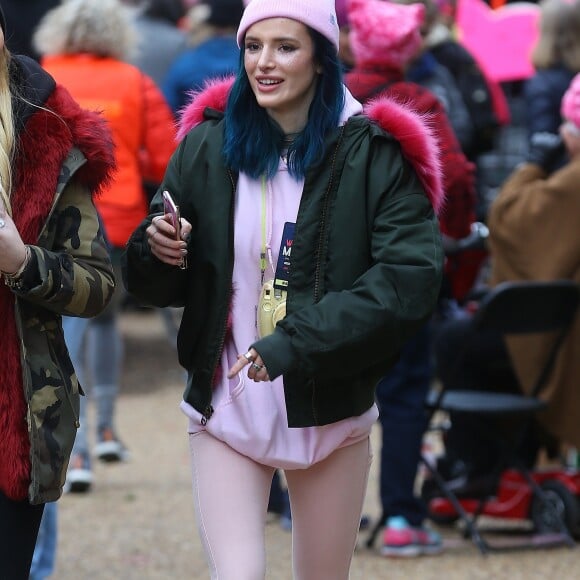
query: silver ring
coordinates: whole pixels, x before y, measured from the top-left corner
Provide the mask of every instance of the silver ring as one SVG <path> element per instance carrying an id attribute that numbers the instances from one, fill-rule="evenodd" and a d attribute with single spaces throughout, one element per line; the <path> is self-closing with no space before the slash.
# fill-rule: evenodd
<path id="1" fill-rule="evenodd" d="M 6 225 L 6 224 L 5 220 L 4 220 L 0 218 L 0 229 L 4 228 Z"/>
<path id="2" fill-rule="evenodd" d="M 253 363 L 254 361 L 254 359 L 249 352 L 242 355 L 249 363 Z"/>
<path id="3" fill-rule="evenodd" d="M 259 371 L 263 369 L 264 367 L 264 365 L 260 365 L 253 362 L 251 366 L 257 371 Z"/>

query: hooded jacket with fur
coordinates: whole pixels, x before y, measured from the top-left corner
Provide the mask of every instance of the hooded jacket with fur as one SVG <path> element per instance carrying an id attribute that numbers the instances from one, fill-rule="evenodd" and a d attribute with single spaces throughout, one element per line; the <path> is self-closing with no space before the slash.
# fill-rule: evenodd
<path id="1" fill-rule="evenodd" d="M 26 98 L 15 110 L 18 138 L 17 151 L 13 168 L 15 181 L 11 197 L 14 222 L 24 242 L 31 249 L 31 259 L 24 271 L 19 288 L 11 288 L 0 282 L 0 307 L 2 360 L 0 374 L 0 490 L 13 501 L 28 498 L 32 505 L 56 500 L 62 492 L 67 467 L 78 424 L 79 387 L 66 347 L 61 326 L 61 315 L 90 317 L 97 314 L 105 307 L 113 292 L 114 280 L 105 242 L 91 197 L 110 180 L 114 168 L 113 145 L 104 121 L 99 115 L 81 110 L 64 88 L 58 85 L 30 59 L 14 56 L 12 81 Z"/>
<path id="2" fill-rule="evenodd" d="M 301 427 L 327 424 L 361 414 L 373 405 L 375 383 L 395 362 L 401 347 L 433 311 L 439 289 L 443 260 L 435 211 L 443 201 L 436 142 L 420 116 L 387 99 L 374 102 L 365 115 L 356 115 L 327 135 L 323 159 L 307 171 L 297 219 L 287 300 L 287 314 L 272 333 L 253 345 L 265 361 L 271 379 L 283 375 L 289 427 Z M 229 309 L 236 292 L 232 287 L 234 201 L 238 175 L 224 165 L 223 153 L 224 112 L 231 81 L 216 82 L 195 98 L 183 115 L 180 136 L 182 140 L 169 165 L 162 187 L 172 193 L 193 230 L 189 243 L 189 268 L 183 271 L 160 262 L 152 255 L 144 232 L 153 217 L 163 212 L 160 194 L 152 201 L 151 214 L 130 238 L 125 257 L 124 274 L 128 289 L 143 301 L 160 306 L 181 305 L 185 307 L 178 340 L 179 360 L 188 371 L 188 385 L 183 398 L 210 421 L 213 378 L 227 338 Z"/>

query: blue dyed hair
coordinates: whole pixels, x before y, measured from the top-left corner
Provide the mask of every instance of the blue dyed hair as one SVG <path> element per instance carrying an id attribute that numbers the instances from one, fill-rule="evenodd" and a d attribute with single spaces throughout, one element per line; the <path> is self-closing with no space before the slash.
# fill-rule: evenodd
<path id="1" fill-rule="evenodd" d="M 280 154 L 284 146 L 282 132 L 276 129 L 266 110 L 258 105 L 244 67 L 244 48 L 240 55 L 240 65 L 236 79 L 229 94 L 225 118 L 224 154 L 227 165 L 236 171 L 242 172 L 255 179 L 263 175 L 271 178 L 278 170 Z M 327 133 L 338 126 L 344 103 L 344 96 L 342 70 L 334 45 L 320 33 L 308 27 L 309 32 L 314 42 L 314 58 L 324 72 L 319 76 L 315 94 L 311 103 L 306 127 L 290 144 L 287 155 L 289 173 L 296 179 L 304 177 L 307 170 L 322 158 L 324 150 L 324 140 Z"/>

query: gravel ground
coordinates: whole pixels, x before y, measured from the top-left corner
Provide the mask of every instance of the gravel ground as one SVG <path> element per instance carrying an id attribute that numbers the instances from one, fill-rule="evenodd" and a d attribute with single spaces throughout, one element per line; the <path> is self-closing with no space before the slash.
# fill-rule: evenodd
<path id="1" fill-rule="evenodd" d="M 59 503 L 59 540 L 56 571 L 53 577 L 58 580 L 185 580 L 209 578 L 195 527 L 191 494 L 185 419 L 178 407 L 182 391 L 182 374 L 176 363 L 176 357 L 167 340 L 160 316 L 152 311 L 124 313 L 122 323 L 126 341 L 126 357 L 123 386 L 117 412 L 118 430 L 131 452 L 131 461 L 121 465 L 95 465 L 95 485 L 90 493 L 65 495 Z M 471 543 L 462 539 L 456 530 L 444 529 L 446 551 L 439 556 L 405 560 L 383 559 L 377 551 L 364 547 L 366 536 L 362 533 L 351 571 L 351 580 L 397 579 L 446 580 L 511 579 L 536 579 L 571 580 L 580 577 L 580 553 L 577 548 L 509 552 L 482 557 Z M 291 580 L 291 536 L 274 521 L 267 525 L 268 580 Z M 376 518 L 379 513 L 377 498 L 378 461 L 374 460 L 364 512 Z M 378 432 L 374 432 L 375 449 L 378 448 Z"/>

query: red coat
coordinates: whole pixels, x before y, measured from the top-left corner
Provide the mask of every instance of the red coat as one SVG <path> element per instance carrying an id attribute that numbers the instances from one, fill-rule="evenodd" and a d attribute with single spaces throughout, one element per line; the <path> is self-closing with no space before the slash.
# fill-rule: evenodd
<path id="1" fill-rule="evenodd" d="M 42 462 L 55 468 L 69 459 L 62 451 L 66 438 L 62 434 L 59 406 L 59 398 L 51 393 L 58 390 L 63 394 L 67 389 L 55 372 L 51 357 L 45 354 L 45 350 L 58 351 L 57 333 L 54 319 L 47 314 L 42 322 L 24 323 L 22 304 L 16 309 L 14 293 L 0 281 L 0 308 L 2 361 L 0 367 L 0 490 L 12 500 L 24 500 L 30 487 L 31 477 L 31 462 L 35 456 L 38 464 L 38 440 L 48 433 L 52 443 L 47 446 L 59 458 L 43 456 Z M 76 234 L 78 224 L 73 222 L 83 221 L 90 212 L 80 205 L 76 208 L 83 219 L 67 217 L 68 225 L 54 217 L 64 210 L 59 203 L 55 204 L 60 178 L 64 178 L 63 166 L 72 148 L 79 148 L 88 161 L 74 174 L 74 180 L 88 190 L 83 204 L 90 204 L 89 192 L 95 196 L 109 184 L 114 168 L 113 145 L 102 116 L 81 110 L 62 86 L 57 86 L 44 103 L 28 119 L 18 139 L 18 145 L 13 167 L 15 178 L 11 199 L 15 224 L 24 242 L 33 246 L 38 244 L 41 233 L 49 227 L 47 219 L 68 228 L 68 235 Z M 46 422 L 50 427 L 36 423 L 34 417 L 38 418 L 38 411 L 31 411 L 31 384 L 39 382 L 48 385 L 46 393 L 35 396 L 45 397 L 47 409 Z M 43 328 L 34 345 L 23 337 L 23 325 L 29 329 L 35 325 Z M 46 299 L 57 312 L 62 297 L 56 297 L 51 289 Z M 34 374 L 30 366 L 31 360 L 43 367 L 43 374 Z M 38 269 L 46 270 L 45 278 L 55 275 L 53 271 L 41 264 Z M 31 454 L 31 437 L 37 440 L 37 450 Z M 90 263 L 92 269 L 99 261 L 95 257 Z M 52 288 L 39 282 L 39 288 Z M 38 491 L 31 496 L 38 502 Z M 76 431 L 71 420 L 70 431 Z M 71 433 L 69 450 L 74 438 Z M 34 297 L 20 299 L 34 301 Z M 49 247 L 44 249 L 49 253 L 53 248 Z M 35 490 L 40 487 L 35 480 Z"/>
<path id="2" fill-rule="evenodd" d="M 148 214 L 148 201 L 144 193 L 142 184 L 145 179 L 158 183 L 162 180 L 169 159 L 175 148 L 175 129 L 173 116 L 162 94 L 151 79 L 132 65 L 110 58 L 103 58 L 86 54 L 45 57 L 42 66 L 60 83 L 64 85 L 83 109 L 102 111 L 110 126 L 115 144 L 115 153 L 118 169 L 113 182 L 96 200 L 97 208 L 104 222 L 108 240 L 115 246 L 124 247 L 130 235 Z"/>
<path id="3" fill-rule="evenodd" d="M 401 73 L 396 71 L 382 70 L 378 72 L 355 69 L 345 75 L 345 82 L 353 96 L 363 103 L 382 94 L 397 102 L 409 105 L 415 111 L 422 114 L 427 113 L 431 120 L 431 125 L 439 142 L 440 156 L 445 197 L 445 204 L 439 215 L 440 228 L 443 234 L 456 239 L 467 236 L 475 217 L 476 194 L 474 182 L 475 167 L 464 155 L 443 107 L 436 97 L 427 89 L 415 83 L 405 81 Z M 460 255 L 447 259 L 446 270 L 455 296 L 461 298 L 471 288 L 482 258 L 466 252 Z"/>

